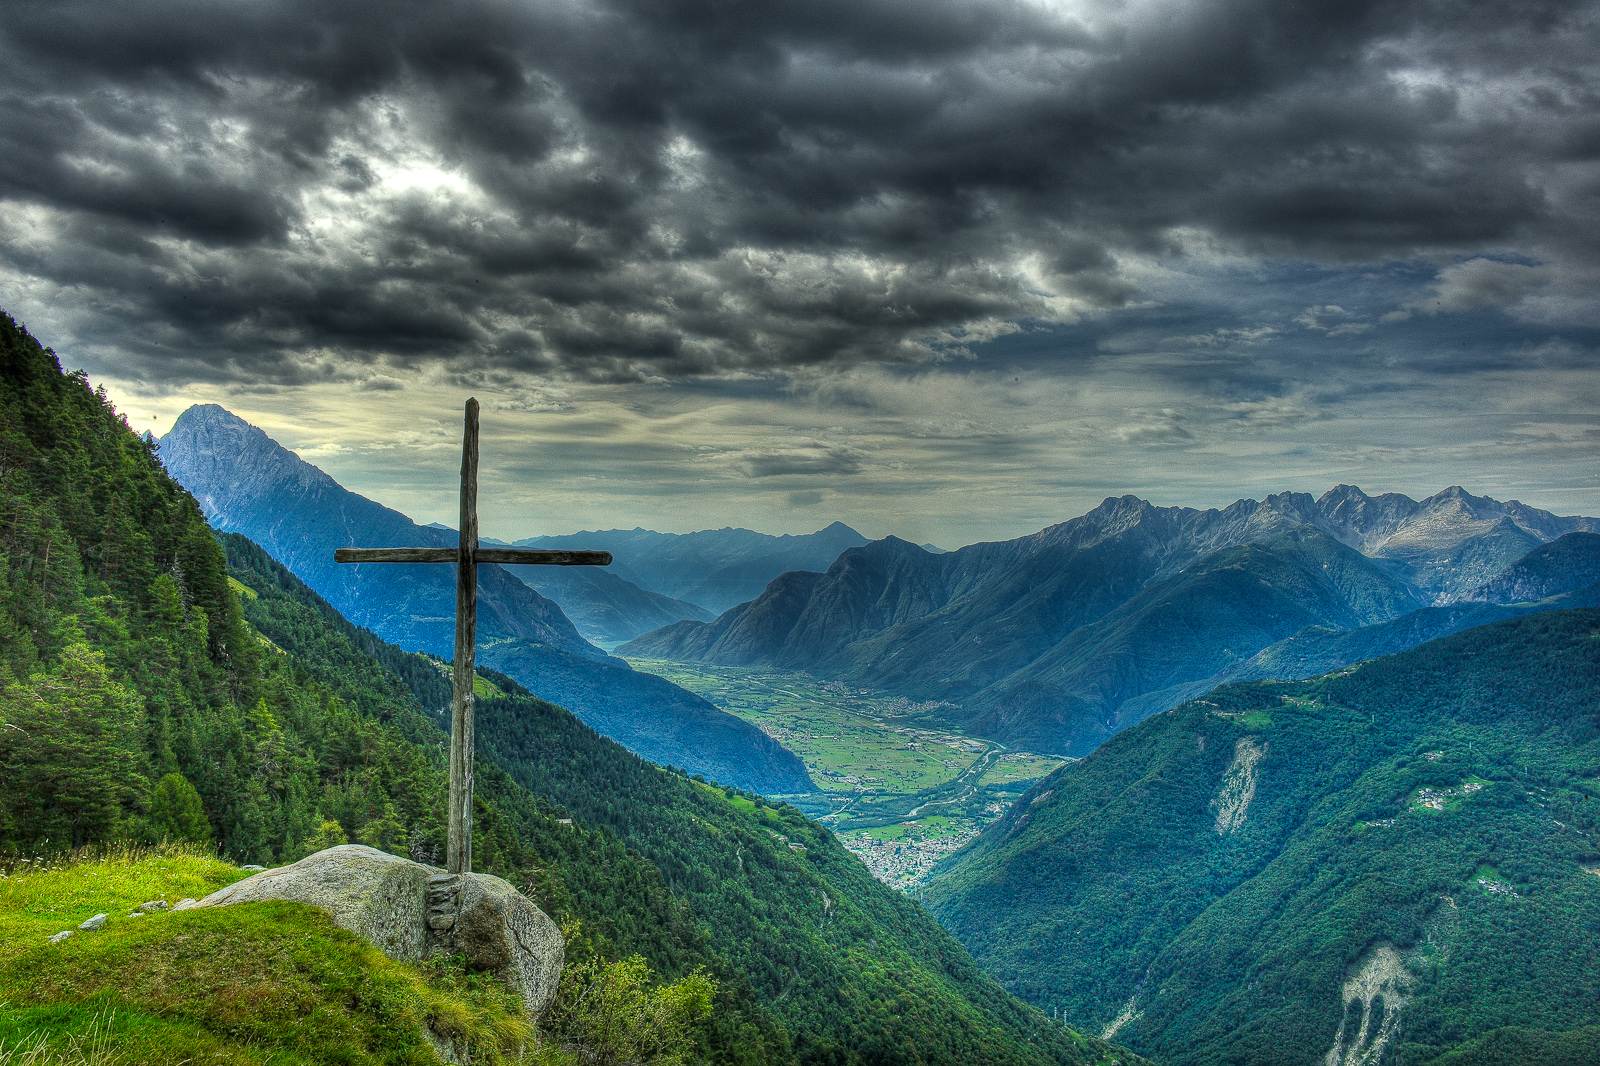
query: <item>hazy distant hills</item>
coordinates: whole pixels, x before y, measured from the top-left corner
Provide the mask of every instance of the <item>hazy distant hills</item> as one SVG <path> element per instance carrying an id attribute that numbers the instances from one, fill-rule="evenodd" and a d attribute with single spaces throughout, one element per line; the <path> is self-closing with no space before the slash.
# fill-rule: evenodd
<path id="1" fill-rule="evenodd" d="M 782 574 L 758 597 L 708 623 L 678 622 L 619 647 L 620 654 L 812 670 L 857 684 L 960 705 L 961 725 L 1005 742 L 1084 755 L 1115 731 L 1209 686 L 1229 669 L 1309 626 L 1342 631 L 1388 622 L 1423 607 L 1473 597 L 1532 549 L 1565 534 L 1600 528 L 1594 519 L 1558 517 L 1517 503 L 1504 504 L 1452 488 L 1423 501 L 1340 486 L 1318 499 L 1290 492 L 1217 510 L 1160 508 L 1131 496 L 1110 499 L 1084 516 L 1017 540 L 979 544 L 936 556 L 894 537 L 848 550 L 823 572 Z"/>
<path id="2" fill-rule="evenodd" d="M 814 534 L 776 536 L 733 527 L 682 534 L 661 533 L 646 529 L 589 531 L 567 535 L 524 538 L 514 543 L 521 547 L 612 551 L 617 561 L 605 568 L 506 567 L 510 572 L 558 604 L 586 639 L 609 647 L 680 620 L 710 621 L 729 607 L 758 596 L 774 578 L 788 571 L 826 569 L 844 550 L 869 543 L 864 537 L 845 524 L 837 522 Z"/>
<path id="3" fill-rule="evenodd" d="M 517 546 L 545 548 L 580 548 L 611 551 L 618 560 L 609 570 L 640 588 L 695 605 L 715 615 L 759 595 L 773 579 L 788 571 L 826 569 L 843 551 L 869 543 L 866 538 L 847 525 L 837 522 L 813 534 L 772 536 L 740 528 L 726 528 L 682 534 L 668 534 L 643 529 L 582 532 L 569 535 L 527 538 L 515 542 Z"/>
<path id="4" fill-rule="evenodd" d="M 607 567 L 557 567 L 511 564 L 502 568 L 559 605 L 583 637 L 602 646 L 612 646 L 659 627 L 684 619 L 710 621 L 715 615 L 700 606 L 646 589 L 618 575 L 627 570 L 626 564 L 615 563 Z M 430 523 L 428 527 L 448 532 L 454 542 L 456 531 L 440 523 Z M 508 545 L 494 538 L 480 537 L 481 544 Z M 578 543 L 584 538 L 580 535 L 568 539 Z"/>
<path id="5" fill-rule="evenodd" d="M 582 635 L 601 645 L 615 645 L 654 629 L 684 619 L 707 621 L 714 619 L 713 613 L 697 605 L 642 588 L 603 567 L 562 567 L 511 565 L 504 568 L 520 580 L 560 605 Z"/>
<path id="6" fill-rule="evenodd" d="M 456 536 L 443 528 L 418 526 L 404 516 L 352 492 L 221 407 L 205 405 L 185 411 L 160 445 L 160 459 L 174 478 L 195 496 L 215 528 L 248 536 L 353 622 L 404 648 L 450 657 L 454 649 L 455 572 L 451 566 L 418 564 L 339 565 L 332 560 L 336 547 L 455 546 Z M 567 707 L 592 727 L 648 759 L 702 773 L 717 780 L 771 794 L 811 791 L 812 785 L 799 759 L 754 727 L 659 677 L 634 671 L 587 643 L 558 606 L 497 565 L 479 566 L 479 661 L 511 676 L 541 697 Z"/>
<path id="7" fill-rule="evenodd" d="M 1314 626 L 1269 646 L 1193 689 L 1201 692 L 1215 683 L 1261 679 L 1289 680 L 1314 676 L 1378 656 L 1390 654 L 1469 628 L 1544 610 L 1600 607 L 1600 536 L 1582 532 L 1568 534 L 1549 544 L 1540 546 L 1497 576 L 1454 603 L 1423 608 L 1389 622 L 1342 630 Z"/>
<path id="8" fill-rule="evenodd" d="M 1027 1000 L 1171 1066 L 1360 1063 L 1454 1064 L 1600 1061 L 1600 641 L 1600 610 L 1547 611 L 1470 630 L 1311 681 L 1228 686 L 1136 725 L 1040 782 L 927 885 L 924 901 L 1004 985 Z"/>

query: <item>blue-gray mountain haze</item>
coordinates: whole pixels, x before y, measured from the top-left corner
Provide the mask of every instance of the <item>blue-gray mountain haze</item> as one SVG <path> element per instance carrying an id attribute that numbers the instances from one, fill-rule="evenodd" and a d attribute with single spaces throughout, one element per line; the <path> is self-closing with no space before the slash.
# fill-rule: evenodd
<path id="1" fill-rule="evenodd" d="M 169 473 L 194 495 L 215 529 L 248 535 L 350 620 L 403 647 L 447 657 L 454 653 L 455 570 L 446 565 L 336 565 L 332 556 L 336 547 L 454 546 L 453 533 L 417 525 L 404 516 L 339 486 L 331 477 L 276 444 L 262 432 L 218 406 L 193 406 L 161 441 L 160 456 Z M 584 641 L 561 608 L 496 565 L 483 565 L 479 573 L 479 661 L 509 675 L 541 697 L 567 707 L 594 728 L 654 762 L 700 772 L 716 780 L 772 794 L 811 792 L 811 780 L 797 757 L 752 726 L 657 676 L 638 672 Z"/>
<path id="2" fill-rule="evenodd" d="M 1086 515 L 1016 540 L 977 544 L 938 556 L 893 537 L 844 552 L 825 572 L 784 573 L 754 600 L 730 610 L 711 623 L 680 621 L 621 646 L 619 653 L 732 665 L 801 669 L 921 700 L 948 702 L 943 720 L 1008 744 L 1077 756 L 1087 754 L 1113 733 L 1232 677 L 1297 677 L 1354 661 L 1334 652 L 1257 654 L 1288 640 L 1321 645 L 1336 635 L 1391 624 L 1386 640 L 1349 640 L 1349 655 L 1389 653 L 1514 611 L 1451 610 L 1448 605 L 1486 598 L 1494 588 L 1537 590 L 1541 597 L 1574 591 L 1593 567 L 1542 563 L 1537 578 L 1508 571 L 1531 551 L 1564 535 L 1600 529 L 1600 522 L 1474 496 L 1455 486 L 1420 502 L 1398 494 L 1369 495 L 1341 485 L 1319 498 L 1288 492 L 1212 510 L 1157 507 L 1131 496 L 1109 499 Z"/>

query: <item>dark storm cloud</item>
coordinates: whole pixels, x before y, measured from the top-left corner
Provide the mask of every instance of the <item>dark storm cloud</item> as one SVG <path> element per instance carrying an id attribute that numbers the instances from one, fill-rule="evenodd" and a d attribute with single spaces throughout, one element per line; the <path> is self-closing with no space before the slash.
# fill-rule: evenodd
<path id="1" fill-rule="evenodd" d="M 738 467 L 745 476 L 753 478 L 781 477 L 786 475 L 837 476 L 853 475 L 861 472 L 863 465 L 861 456 L 850 448 L 816 442 L 805 442 L 778 449 L 763 449 L 740 460 Z"/>
<path id="2" fill-rule="evenodd" d="M 1438 278 L 1435 310 L 1471 309 L 1524 296 L 1596 267 L 1600 23 L 1595 4 L 1174 2 L 1124 5 L 858 0 L 788 4 L 681 2 L 451 3 L 10 2 L 0 32 L 0 254 L 12 278 L 70 292 L 72 330 L 84 348 L 115 349 L 130 377 L 301 382 L 448 356 L 459 373 L 536 372 L 605 379 L 921 359 L 989 338 L 1020 318 L 1059 322 L 1142 295 L 1128 259 L 1201 247 L 1339 263 L 1458 253 L 1466 264 Z"/>

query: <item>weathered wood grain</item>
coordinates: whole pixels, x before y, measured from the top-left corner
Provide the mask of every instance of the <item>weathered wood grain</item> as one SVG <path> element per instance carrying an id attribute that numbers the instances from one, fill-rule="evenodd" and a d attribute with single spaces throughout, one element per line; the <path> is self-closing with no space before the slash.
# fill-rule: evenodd
<path id="1" fill-rule="evenodd" d="M 335 551 L 335 561 L 339 563 L 382 563 L 397 562 L 428 563 L 456 563 L 459 559 L 459 548 L 340 548 Z"/>
<path id="2" fill-rule="evenodd" d="M 475 560 L 479 563 L 551 565 L 571 566 L 576 565 L 609 565 L 613 560 L 612 553 L 603 551 L 479 548 L 475 553 Z"/>
<path id="3" fill-rule="evenodd" d="M 470 873 L 475 720 L 474 692 L 477 577 L 474 555 L 478 547 L 477 494 L 479 427 L 479 405 L 474 397 L 466 401 L 461 478 L 455 658 L 453 686 L 447 843 L 447 869 L 454 874 Z"/>
<path id="4" fill-rule="evenodd" d="M 613 560 L 611 553 L 602 551 L 557 550 L 504 548 L 480 548 L 473 553 L 475 563 L 572 566 L 577 565 L 609 565 Z M 426 563 L 458 563 L 460 554 L 459 548 L 340 548 L 335 551 L 335 561 L 341 563 L 384 563 L 403 562 Z"/>

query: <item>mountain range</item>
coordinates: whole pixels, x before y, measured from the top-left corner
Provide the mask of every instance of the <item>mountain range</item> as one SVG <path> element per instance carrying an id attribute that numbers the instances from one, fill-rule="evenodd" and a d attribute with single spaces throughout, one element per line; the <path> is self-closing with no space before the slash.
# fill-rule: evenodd
<path id="1" fill-rule="evenodd" d="M 1567 534 L 1600 530 L 1600 520 L 1560 517 L 1516 502 L 1502 503 L 1453 487 L 1422 501 L 1340 485 L 1319 498 L 1288 492 L 1217 509 L 1163 508 L 1131 496 L 1110 499 L 1081 517 L 1016 540 L 977 544 L 937 556 L 893 537 L 848 550 L 823 572 L 799 571 L 778 576 L 756 599 L 726 611 L 713 622 L 680 621 L 623 644 L 618 654 L 728 665 L 801 669 L 861 686 L 951 705 L 938 713 L 949 724 L 1010 744 L 1076 756 L 1087 754 L 1111 734 L 1215 684 L 1258 653 L 1306 631 L 1355 631 L 1392 622 L 1416 611 L 1478 600 L 1532 550 Z M 1538 579 L 1571 592 L 1573 572 L 1558 569 Z M 1419 627 L 1419 640 L 1441 632 Z"/>
<path id="2" fill-rule="evenodd" d="M 479 820 L 474 857 L 491 864 L 503 848 L 488 830 L 496 817 L 515 822 L 537 850 L 541 870 L 529 885 L 550 914 L 582 915 L 584 934 L 569 941 L 569 954 L 597 935 L 614 950 L 643 951 L 664 974 L 709 965 L 720 973 L 719 1011 L 734 1016 L 704 1058 L 748 1066 L 771 1061 L 806 1065 L 899 1063 L 910 1066 L 939 1061 L 1035 1066 L 1103 1066 L 1132 1057 L 1045 1019 L 1004 992 L 922 908 L 880 883 L 827 831 L 791 807 L 661 770 L 593 732 L 561 707 L 536 699 L 508 676 L 485 669 L 478 709 L 479 772 L 496 812 Z M 374 716 L 429 718 L 432 728 L 411 724 L 420 741 L 438 749 L 448 724 L 449 672 L 355 627 L 256 545 L 236 533 L 219 535 L 247 622 L 307 672 Z"/>
<path id="3" fill-rule="evenodd" d="M 776 536 L 734 527 L 680 534 L 661 533 L 644 529 L 583 532 L 568 535 L 532 537 L 516 541 L 515 546 L 558 549 L 586 548 L 611 551 L 617 560 L 608 570 L 638 587 L 711 613 L 705 620 L 759 595 L 773 579 L 790 570 L 824 570 L 845 550 L 869 543 L 866 538 L 843 522 L 835 522 L 813 534 Z"/>
<path id="4" fill-rule="evenodd" d="M 837 663 L 970 686 L 971 710 L 1016 676 L 1142 718 L 1042 779 L 926 882 L 923 907 L 876 882 L 830 832 L 787 804 L 648 764 L 487 664 L 481 672 L 475 855 L 562 920 L 570 962 L 640 956 L 665 981 L 700 972 L 719 986 L 693 1037 L 699 1061 L 750 1066 L 1142 1064 L 1112 1038 L 1169 1066 L 1508 1066 L 1600 1062 L 1600 540 L 1592 524 L 1451 491 L 1421 502 L 1337 493 L 1176 515 L 1133 500 L 1121 528 L 1097 537 L 1085 522 L 1055 544 L 1054 569 L 1006 570 L 1007 545 L 976 545 L 950 572 L 929 570 L 930 554 L 893 539 L 849 548 L 825 570 L 781 573 L 758 598 L 678 638 L 728 656 L 821 648 Z M 127 859 L 126 842 L 215 848 L 235 861 L 284 862 L 347 838 L 430 862 L 442 844 L 444 716 L 449 664 L 390 644 L 350 621 L 262 547 L 238 533 L 219 533 L 100 394 L 0 315 L 0 531 L 0 795 L 0 847 L 14 892 L 52 848 L 119 844 L 80 883 Z M 181 937 L 145 936 L 159 917 L 48 945 L 38 922 L 88 910 L 87 898 L 57 895 L 0 940 L 6 1032 L 72 1039 L 113 1009 L 123 1034 L 191 1032 L 248 1056 L 280 1051 L 260 1004 L 211 968 L 174 964 Z M 328 529 L 368 544 L 363 517 L 413 545 L 427 532 L 392 521 L 230 416 L 201 412 L 221 430 L 182 441 L 201 469 L 226 470 L 224 448 L 254 462 L 249 496 L 215 492 L 206 506 L 261 528 L 315 565 Z M 529 676 L 624 700 L 656 698 L 580 636 L 558 607 L 504 575 L 491 578 L 490 645 Z M 387 566 L 335 592 L 420 643 L 438 627 L 426 574 L 386 591 Z M 950 610 L 973 625 L 934 669 L 866 657 L 866 643 Z M 376 985 L 322 985 L 327 970 L 299 968 L 293 987 L 331 1023 Z M 1217 666 L 1247 679 L 1184 700 L 1185 677 Z M 623 716 L 681 725 L 662 744 L 693 731 L 692 713 L 623 705 Z M 284 912 L 259 931 L 267 951 L 304 927 Z M 1012 667 L 1031 624 L 1059 633 L 1043 651 Z M 1274 670 L 1314 671 L 1308 680 L 1259 680 Z M 470 985 L 474 978 L 441 970 L 427 979 Z M 985 631 L 979 606 L 1003 607 Z"/>
<path id="5" fill-rule="evenodd" d="M 159 456 L 170 475 L 193 494 L 215 529 L 247 535 L 353 622 L 406 649 L 453 656 L 455 576 L 449 565 L 336 564 L 332 555 L 338 547 L 454 546 L 456 537 L 442 528 L 419 526 L 401 514 L 354 493 L 221 407 L 201 404 L 186 411 L 160 443 Z M 810 779 L 798 758 L 754 727 L 655 675 L 637 672 L 584 640 L 560 607 L 497 565 L 479 566 L 479 661 L 503 671 L 542 697 L 570 708 L 590 725 L 652 761 L 701 773 L 719 781 L 773 795 L 812 791 Z"/>

